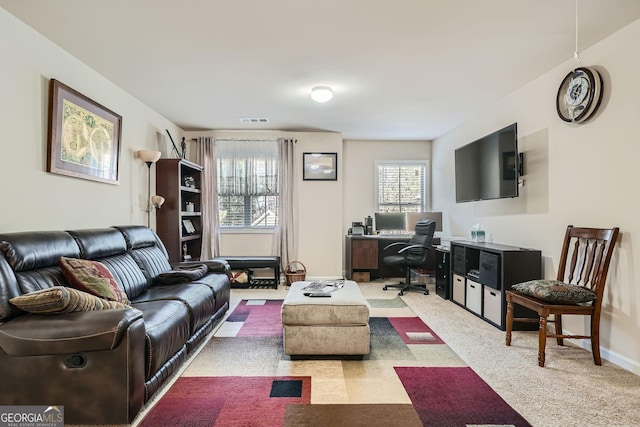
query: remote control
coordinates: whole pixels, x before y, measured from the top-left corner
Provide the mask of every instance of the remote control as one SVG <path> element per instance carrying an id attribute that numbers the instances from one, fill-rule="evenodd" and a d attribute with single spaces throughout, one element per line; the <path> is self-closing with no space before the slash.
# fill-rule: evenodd
<path id="1" fill-rule="evenodd" d="M 305 296 L 314 297 L 331 297 L 331 295 L 330 293 L 318 292 L 308 292 L 304 293 Z"/>

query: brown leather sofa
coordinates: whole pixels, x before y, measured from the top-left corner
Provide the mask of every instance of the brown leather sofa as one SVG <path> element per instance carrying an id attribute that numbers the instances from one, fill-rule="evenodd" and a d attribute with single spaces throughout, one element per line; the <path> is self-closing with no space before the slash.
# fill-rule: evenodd
<path id="1" fill-rule="evenodd" d="M 149 399 L 177 369 L 213 329 L 228 309 L 230 296 L 229 265 L 221 260 L 205 262 L 209 267 L 206 275 L 192 282 L 159 286 L 157 276 L 172 269 L 164 245 L 150 228 L 139 226 L 123 226 L 110 228 L 68 231 L 41 231 L 0 234 L 0 392 L 0 402 L 4 405 L 63 405 L 66 424 L 115 424 L 130 423 Z M 104 264 L 130 299 L 132 308 L 89 311 L 60 314 L 27 314 L 8 301 L 13 297 L 53 286 L 68 286 L 59 266 L 60 256 L 100 261 Z"/>

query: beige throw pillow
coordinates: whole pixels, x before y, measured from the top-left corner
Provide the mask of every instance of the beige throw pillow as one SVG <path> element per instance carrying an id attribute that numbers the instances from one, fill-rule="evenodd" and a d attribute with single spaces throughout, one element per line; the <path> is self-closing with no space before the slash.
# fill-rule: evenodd
<path id="1" fill-rule="evenodd" d="M 36 314 L 55 314 L 109 309 L 128 308 L 130 306 L 114 301 L 110 301 L 76 289 L 59 286 L 49 288 L 33 292 L 9 299 L 9 302 L 24 311 Z"/>

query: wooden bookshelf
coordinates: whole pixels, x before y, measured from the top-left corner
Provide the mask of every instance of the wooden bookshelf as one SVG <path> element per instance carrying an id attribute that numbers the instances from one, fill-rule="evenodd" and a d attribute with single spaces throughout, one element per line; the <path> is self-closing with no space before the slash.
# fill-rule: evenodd
<path id="1" fill-rule="evenodd" d="M 165 203 L 156 213 L 157 233 L 167 248 L 170 262 L 174 263 L 184 260 L 184 247 L 191 260 L 200 260 L 202 242 L 201 233 L 202 229 L 201 210 L 202 166 L 183 159 L 160 159 L 156 164 L 156 194 L 165 197 Z M 189 221 L 196 230 L 190 234 L 185 226 L 185 221 Z"/>

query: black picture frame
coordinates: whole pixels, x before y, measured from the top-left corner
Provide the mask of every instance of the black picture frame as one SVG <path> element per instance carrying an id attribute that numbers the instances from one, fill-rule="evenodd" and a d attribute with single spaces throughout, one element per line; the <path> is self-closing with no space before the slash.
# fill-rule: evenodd
<path id="1" fill-rule="evenodd" d="M 338 175 L 338 160 L 336 152 L 305 152 L 303 155 L 303 181 L 337 181 Z"/>

